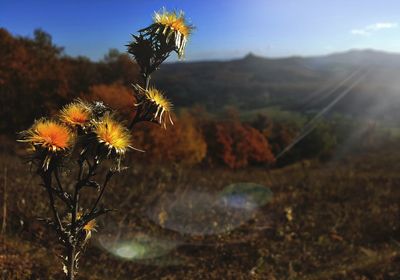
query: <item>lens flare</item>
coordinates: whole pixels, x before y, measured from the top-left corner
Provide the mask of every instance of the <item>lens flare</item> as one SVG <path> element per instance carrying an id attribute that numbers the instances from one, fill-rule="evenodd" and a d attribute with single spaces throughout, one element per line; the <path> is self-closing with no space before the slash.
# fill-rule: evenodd
<path id="1" fill-rule="evenodd" d="M 254 210 L 265 205 L 271 201 L 273 194 L 271 190 L 262 185 L 257 184 L 253 183 L 237 183 L 226 186 L 220 194 L 220 199 L 225 203 L 231 207 L 236 208 L 250 210 Z"/>
<path id="2" fill-rule="evenodd" d="M 106 228 L 105 232 L 101 232 L 97 237 L 98 242 L 102 249 L 110 253 L 114 256 L 123 259 L 146 264 L 161 265 L 173 265 L 181 262 L 170 255 L 181 243 L 181 242 L 163 237 L 159 237 L 141 232 L 132 232 L 132 228 L 122 228 L 111 230 Z"/>
<path id="3" fill-rule="evenodd" d="M 211 194 L 212 193 L 193 191 L 177 192 L 173 194 L 165 194 L 159 197 L 157 201 L 147 212 L 148 217 L 163 228 L 175 231 L 183 234 L 196 235 L 210 235 L 223 233 L 232 231 L 254 217 L 260 207 L 269 202 L 272 196 L 272 192 L 267 188 L 254 184 L 236 184 L 226 187 L 222 192 Z"/>
<path id="4" fill-rule="evenodd" d="M 346 89 L 342 91 L 326 106 L 315 115 L 302 129 L 295 139 L 276 156 L 276 159 L 279 159 L 289 151 L 298 143 L 314 130 L 318 123 L 318 120 L 322 118 L 325 114 L 331 110 L 333 106 L 337 104 L 337 103 L 354 89 L 367 75 L 369 68 L 367 71 L 359 76 L 354 80 L 352 82 Z"/>

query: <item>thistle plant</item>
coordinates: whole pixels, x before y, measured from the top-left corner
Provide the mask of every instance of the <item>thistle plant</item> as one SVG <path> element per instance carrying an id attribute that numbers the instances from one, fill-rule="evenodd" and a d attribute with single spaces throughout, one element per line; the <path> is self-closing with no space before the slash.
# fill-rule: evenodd
<path id="1" fill-rule="evenodd" d="M 142 122 L 153 122 L 164 128 L 173 123 L 171 116 L 172 105 L 162 92 L 150 85 L 151 74 L 158 69 L 162 62 L 175 52 L 179 58 L 183 57 L 187 40 L 193 28 L 186 21 L 182 12 L 169 12 L 164 10 L 156 12 L 151 25 L 138 31 L 138 35 L 133 35 L 133 40 L 128 46 L 128 51 L 139 65 L 144 84 L 133 84 L 133 92 L 137 102 L 131 106 L 135 113 L 133 119 L 128 122 L 121 121 L 118 114 L 100 101 L 88 102 L 78 99 L 63 107 L 55 117 L 38 119 L 28 130 L 21 132 L 21 141 L 29 146 L 29 162 L 41 180 L 41 184 L 47 193 L 51 217 L 41 219 L 54 230 L 62 249 L 61 256 L 63 269 L 69 279 L 74 279 L 78 270 L 78 262 L 90 238 L 97 229 L 96 219 L 112 210 L 99 205 L 105 194 L 107 186 L 114 175 L 126 169 L 122 164 L 124 156 L 129 150 L 141 151 L 133 146 L 131 132 L 136 124 Z M 97 192 L 95 199 L 90 204 L 86 198 L 82 203 L 82 190 L 91 188 Z M 66 177 L 72 177 L 74 181 L 71 185 Z"/>

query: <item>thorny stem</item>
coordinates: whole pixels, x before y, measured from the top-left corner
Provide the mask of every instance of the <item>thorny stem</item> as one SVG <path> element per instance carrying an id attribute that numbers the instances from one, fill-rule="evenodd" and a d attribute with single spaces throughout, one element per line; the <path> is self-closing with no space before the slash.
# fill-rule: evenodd
<path id="1" fill-rule="evenodd" d="M 148 90 L 149 88 L 151 77 L 151 75 L 149 74 L 144 74 L 144 80 L 145 90 Z"/>
<path id="2" fill-rule="evenodd" d="M 75 230 L 76 218 L 78 209 L 79 197 L 79 191 L 82 180 L 83 167 L 84 161 L 82 157 L 81 155 L 81 157 L 78 161 L 79 169 L 77 180 L 77 182 L 75 185 L 73 199 L 72 203 L 71 228 L 71 233 L 74 238 L 75 236 Z"/>
<path id="3" fill-rule="evenodd" d="M 71 209 L 72 207 L 72 202 L 70 198 L 65 192 L 63 193 L 57 189 L 50 187 L 51 191 L 61 200 L 67 205 L 68 209 Z"/>
<path id="4" fill-rule="evenodd" d="M 84 163 L 83 155 L 81 155 L 80 159 L 78 161 L 79 168 L 77 180 L 79 182 L 81 179 L 83 171 L 83 161 Z"/>
<path id="5" fill-rule="evenodd" d="M 74 193 L 72 202 L 71 217 L 71 225 L 69 243 L 67 247 L 67 255 L 68 260 L 67 267 L 67 279 L 72 280 L 74 279 L 75 270 L 76 256 L 76 233 L 77 235 L 76 228 L 76 221 L 78 208 L 79 198 L 79 191 L 83 170 L 83 165 L 84 161 L 81 157 L 78 161 L 79 169 L 78 173 L 77 182 L 74 189 Z"/>
<path id="6" fill-rule="evenodd" d="M 63 187 L 62 186 L 59 176 L 58 169 L 55 169 L 54 172 L 54 176 L 56 180 L 58 188 L 58 190 L 52 189 L 59 198 L 66 204 L 68 208 L 71 208 L 72 206 L 72 202 L 70 196 L 65 192 Z"/>
<path id="7" fill-rule="evenodd" d="M 60 236 L 62 237 L 63 235 L 63 229 L 61 221 L 56 208 L 54 199 L 52 191 L 51 182 L 52 180 L 51 175 L 51 171 L 45 171 L 45 172 L 41 174 L 44 184 L 45 187 L 48 193 L 50 205 L 50 207 L 53 213 L 54 217 L 55 223 L 57 223 L 56 229 Z"/>
<path id="8" fill-rule="evenodd" d="M 54 173 L 57 183 L 57 185 L 59 189 L 62 193 L 64 193 L 64 189 L 63 188 L 61 182 L 59 178 L 58 170 L 56 168 L 54 172 Z"/>
<path id="9" fill-rule="evenodd" d="M 69 245 L 68 248 L 68 260 L 67 275 L 67 279 L 70 280 L 74 280 L 75 272 L 75 259 L 76 253 L 75 255 L 76 249 L 75 245 Z"/>
<path id="10" fill-rule="evenodd" d="M 129 130 L 133 130 L 132 129 L 137 122 L 138 124 L 141 120 L 141 108 L 139 107 L 137 107 L 135 115 L 131 122 L 129 126 L 128 125 Z"/>
<path id="11" fill-rule="evenodd" d="M 96 210 L 97 206 L 103 195 L 107 185 L 111 178 L 114 173 L 110 171 L 109 171 L 106 176 L 105 180 L 103 184 L 103 186 L 98 197 L 89 214 L 90 217 L 95 211 Z"/>
<path id="12" fill-rule="evenodd" d="M 95 160 L 94 164 L 90 164 L 89 160 L 82 155 L 78 161 L 79 169 L 77 178 L 77 182 L 75 185 L 73 198 L 72 202 L 71 217 L 71 229 L 69 243 L 67 247 L 68 262 L 67 271 L 67 279 L 72 280 L 74 279 L 75 270 L 76 264 L 77 238 L 79 233 L 77 232 L 78 226 L 77 219 L 78 221 L 79 201 L 79 193 L 80 189 L 86 185 L 89 179 L 93 176 L 96 169 L 99 163 L 98 159 Z M 86 162 L 89 168 L 86 177 L 82 178 L 83 174 L 84 164 Z"/>
<path id="13" fill-rule="evenodd" d="M 142 121 L 140 117 L 141 113 L 141 106 L 137 107 L 135 115 L 132 120 L 128 127 L 131 130 L 135 124 L 141 121 Z M 144 88 L 146 91 L 148 90 L 150 85 L 151 75 L 150 73 L 145 72 L 141 75 L 143 75 L 143 80 L 144 78 L 143 84 L 144 82 Z"/>

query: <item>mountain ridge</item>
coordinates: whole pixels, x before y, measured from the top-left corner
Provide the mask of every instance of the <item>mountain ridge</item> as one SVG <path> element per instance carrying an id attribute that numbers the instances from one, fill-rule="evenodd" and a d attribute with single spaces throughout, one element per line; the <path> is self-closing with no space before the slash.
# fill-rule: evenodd
<path id="1" fill-rule="evenodd" d="M 368 114 L 372 110 L 376 116 L 377 106 L 382 116 L 386 109 L 395 120 L 399 117 L 396 111 L 400 106 L 400 82 L 398 78 L 400 74 L 400 53 L 390 53 L 368 49 L 366 50 L 354 50 L 322 56 L 304 57 L 295 56 L 284 58 L 267 58 L 248 53 L 244 58 L 225 61 L 213 61 L 172 63 L 164 64 L 154 78 L 161 89 L 165 91 L 177 105 L 184 107 L 199 103 L 211 111 L 217 112 L 228 106 L 234 106 L 241 110 L 251 110 L 274 106 L 287 110 L 299 111 L 303 113 L 307 111 L 318 111 L 325 107 L 350 86 L 354 87 L 332 108 L 332 112 L 354 116 Z M 312 106 L 304 105 L 304 100 L 317 98 L 325 102 L 312 102 Z M 360 82 L 352 86 L 353 82 L 359 78 Z M 319 91 L 318 97 L 314 95 Z"/>
<path id="2" fill-rule="evenodd" d="M 378 54 L 392 56 L 396 56 L 400 58 L 400 52 L 389 51 L 371 48 L 353 48 L 351 49 L 324 54 L 310 55 L 293 55 L 274 57 L 261 55 L 250 51 L 246 54 L 240 57 L 225 59 L 227 58 L 215 59 L 206 59 L 186 60 L 174 61 L 170 62 L 166 62 L 162 65 L 175 64 L 179 64 L 217 62 L 227 62 L 250 59 L 280 60 L 299 59 L 317 59 L 331 57 L 341 56 L 345 56 L 351 54 Z"/>

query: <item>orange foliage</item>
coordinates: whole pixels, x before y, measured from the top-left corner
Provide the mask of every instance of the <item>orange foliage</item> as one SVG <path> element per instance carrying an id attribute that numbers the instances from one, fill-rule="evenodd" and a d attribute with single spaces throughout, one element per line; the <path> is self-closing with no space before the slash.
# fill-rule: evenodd
<path id="1" fill-rule="evenodd" d="M 90 87 L 88 99 L 92 101 L 102 101 L 113 109 L 118 110 L 122 115 L 130 120 L 134 112 L 134 108 L 135 100 L 132 89 L 126 87 L 119 83 L 115 83 L 109 85 L 103 84 L 95 85 Z"/>
<path id="2" fill-rule="evenodd" d="M 231 168 L 238 168 L 245 167 L 251 164 L 260 164 L 273 163 L 275 159 L 268 142 L 264 136 L 259 131 L 248 125 L 243 124 L 238 121 L 234 121 L 230 122 L 213 123 L 208 126 L 208 142 L 214 144 L 209 146 L 208 155 L 227 165 Z"/>
<path id="3" fill-rule="evenodd" d="M 155 163 L 178 163 L 186 165 L 193 165 L 199 163 L 205 158 L 207 150 L 207 145 L 201 131 L 198 126 L 195 119 L 188 113 L 184 111 L 176 122 L 174 126 L 171 126 L 166 129 L 162 129 L 158 126 L 151 124 L 139 127 L 134 133 L 134 146 L 146 151 L 143 158 L 144 160 Z"/>

